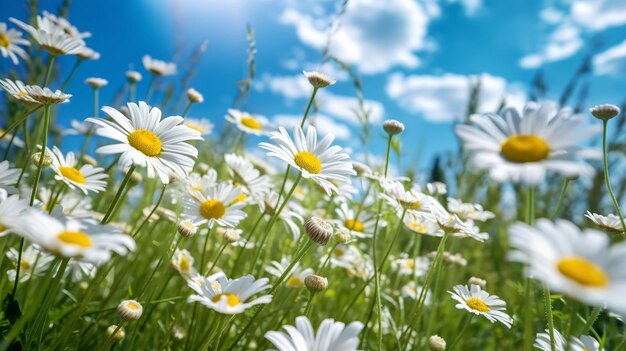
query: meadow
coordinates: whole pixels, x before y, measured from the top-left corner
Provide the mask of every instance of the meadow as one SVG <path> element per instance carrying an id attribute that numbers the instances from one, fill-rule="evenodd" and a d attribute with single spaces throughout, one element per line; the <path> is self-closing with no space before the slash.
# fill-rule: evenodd
<path id="1" fill-rule="evenodd" d="M 320 131 L 315 98 L 321 90 L 333 90 L 334 78 L 319 71 L 303 71 L 311 93 L 297 126 L 280 126 L 240 106 L 254 90 L 256 43 L 253 28 L 248 28 L 248 74 L 236 83 L 239 92 L 224 115 L 225 125 L 218 130 L 209 118 L 186 118 L 190 110 L 211 102 L 194 88 L 160 84 L 167 77 L 187 74 L 185 62 L 168 62 L 144 55 L 141 69 L 123 72 L 127 80 L 114 104 L 101 104 L 98 93 L 108 85 L 107 77 L 89 77 L 81 88 L 93 93 L 93 113 L 66 125 L 59 122 L 58 106 L 74 99 L 67 88 L 84 61 L 99 59 L 97 48 L 88 48 L 89 36 L 60 15 L 42 11 L 28 18 L 0 18 L 0 51 L 3 60 L 17 68 L 2 72 L 0 85 L 5 96 L 0 112 L 0 246 L 1 350 L 269 350 L 292 351 L 406 350 L 626 350 L 626 224 L 619 204 L 626 191 L 622 159 L 615 154 L 624 147 L 620 137 L 625 119 L 623 109 L 606 101 L 607 105 L 570 107 L 547 101 L 528 101 L 522 111 L 505 106 L 486 114 L 475 111 L 481 86 L 477 83 L 465 117 L 453 130 L 462 148 L 440 157 L 431 169 L 397 168 L 394 162 L 410 151 L 402 143 L 416 134 L 396 118 L 373 123 L 364 104 L 353 111 L 361 126 L 351 135 L 364 146 L 364 159 L 359 161 L 332 135 Z M 348 73 L 360 102 L 363 98 L 358 72 L 333 56 L 324 56 Z M 375 142 L 385 146 L 383 162 L 376 162 L 366 151 Z M 76 149 L 61 146 L 67 135 L 82 137 Z M 74 67 L 64 76 L 57 65 Z"/>

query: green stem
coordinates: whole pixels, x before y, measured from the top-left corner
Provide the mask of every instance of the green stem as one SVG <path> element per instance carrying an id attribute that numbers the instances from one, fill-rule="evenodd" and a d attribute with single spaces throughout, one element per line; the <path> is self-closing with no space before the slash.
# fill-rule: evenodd
<path id="1" fill-rule="evenodd" d="M 104 216 L 100 224 L 107 224 L 110 220 L 112 216 L 113 211 L 122 196 L 127 185 L 130 181 L 132 174 L 134 171 L 136 166 L 132 165 L 127 172 L 112 202 Z"/>
<path id="2" fill-rule="evenodd" d="M 556 351 L 556 345 L 554 333 L 554 325 L 552 309 L 550 293 L 550 290 L 546 283 L 544 285 L 543 291 L 544 297 L 545 310 L 547 321 L 547 325 L 550 339 L 551 351 Z"/>
<path id="3" fill-rule="evenodd" d="M 66 91 L 65 90 L 68 86 L 70 82 L 73 78 L 83 60 L 81 59 L 77 59 L 69 75 L 64 82 L 61 88 L 62 91 Z"/>
<path id="4" fill-rule="evenodd" d="M 101 351 L 103 351 L 108 350 L 112 343 L 113 343 L 114 337 L 124 325 L 127 322 L 123 320 L 122 319 L 113 332 L 109 335 L 105 341 L 99 349 Z"/>
<path id="5" fill-rule="evenodd" d="M 393 136 L 392 134 L 389 134 L 388 139 L 386 151 L 386 159 L 384 171 L 384 175 L 386 178 L 388 171 L 388 167 L 389 163 L 390 155 L 391 144 Z"/>
<path id="6" fill-rule="evenodd" d="M 263 217 L 265 214 L 265 212 L 262 212 L 256 221 L 252 228 L 248 234 L 245 239 L 245 244 L 241 246 L 239 250 L 236 258 L 230 275 L 228 276 L 234 276 L 235 273 L 239 264 L 244 250 L 246 245 L 254 234 Z"/>
<path id="7" fill-rule="evenodd" d="M 566 179 L 563 184 L 556 207 L 550 215 L 549 217 L 552 221 L 555 218 L 561 209 L 562 205 L 564 201 L 568 186 L 570 182 L 570 179 Z"/>
<path id="8" fill-rule="evenodd" d="M 153 94 L 155 81 L 155 76 L 153 75 L 151 75 L 151 77 L 147 93 L 146 94 L 146 103 L 149 103 L 151 98 Z"/>
<path id="9" fill-rule="evenodd" d="M 463 335 L 470 323 L 473 318 L 474 314 L 470 314 L 466 319 L 463 326 L 461 330 L 454 341 L 447 350 L 452 351 L 460 341 L 461 340 Z"/>
<path id="10" fill-rule="evenodd" d="M 31 110 L 26 111 L 25 113 L 9 126 L 4 130 L 0 136 L 0 140 L 3 139 L 9 133 L 18 127 L 33 113 L 42 107 L 40 106 L 37 107 Z"/>
<path id="11" fill-rule="evenodd" d="M 51 77 L 52 69 L 56 56 L 54 55 L 50 55 L 48 59 L 48 63 L 47 68 L 45 79 L 42 87 L 47 87 Z"/>
<path id="12" fill-rule="evenodd" d="M 31 194 L 29 205 L 33 206 L 37 193 L 38 185 L 41 175 L 44 161 L 44 157 L 46 150 L 47 146 L 48 132 L 50 116 L 50 105 L 45 105 L 44 110 L 44 130 L 42 140 L 42 146 L 39 160 L 32 191 Z"/>
<path id="13" fill-rule="evenodd" d="M 187 114 L 190 109 L 191 105 L 192 107 L 192 102 L 188 102 L 181 116 L 184 118 Z"/>
<path id="14" fill-rule="evenodd" d="M 211 266 L 207 271 L 206 274 L 210 274 L 211 272 L 215 267 L 224 250 L 228 244 L 227 240 L 226 242 L 225 240 L 224 242 L 221 246 Z"/>
<path id="15" fill-rule="evenodd" d="M 305 122 L 315 97 L 318 90 L 318 88 L 314 88 L 314 89 L 304 112 L 303 117 L 300 124 L 300 128 L 303 128 Z"/>
<path id="16" fill-rule="evenodd" d="M 603 161 L 604 177 L 606 186 L 612 201 L 621 223 L 624 235 L 626 235 L 626 224 L 621 210 L 618 202 L 615 196 L 611 185 L 608 166 L 607 136 L 608 121 L 604 119 L 603 124 Z"/>
<path id="17" fill-rule="evenodd" d="M 312 305 L 313 297 L 314 299 L 315 294 L 314 292 L 310 292 L 310 295 L 307 301 L 306 308 L 305 306 L 304 316 L 309 317 Z"/>
<path id="18" fill-rule="evenodd" d="M 163 184 L 163 187 L 160 194 L 158 199 L 155 205 L 151 211 L 148 215 L 142 222 L 140 225 L 134 232 L 131 236 L 134 238 L 141 230 L 153 215 L 156 211 L 160 205 L 164 196 L 164 194 L 168 185 L 169 184 Z"/>
<path id="19" fill-rule="evenodd" d="M 131 102 L 135 102 L 136 98 L 136 87 L 137 87 L 136 83 L 132 82 L 130 83 L 129 84 L 129 101 Z"/>

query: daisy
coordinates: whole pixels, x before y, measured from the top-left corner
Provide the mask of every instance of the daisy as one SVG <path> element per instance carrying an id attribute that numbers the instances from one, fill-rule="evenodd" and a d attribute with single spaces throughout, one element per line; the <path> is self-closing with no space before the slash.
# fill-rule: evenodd
<path id="1" fill-rule="evenodd" d="M 20 261 L 18 259 L 20 256 L 18 251 L 14 248 L 10 248 L 6 255 L 14 267 L 20 266 L 20 276 L 19 281 L 22 282 L 28 281 L 33 276 L 41 276 L 46 272 L 50 264 L 54 260 L 54 256 L 49 255 L 40 251 L 33 246 L 28 246 L 22 253 Z M 15 268 L 7 271 L 7 276 L 10 281 L 15 281 L 17 273 Z"/>
<path id="2" fill-rule="evenodd" d="M 300 264 L 296 263 L 290 272 L 289 276 L 286 282 L 286 286 L 290 288 L 301 288 L 305 287 L 304 281 L 307 276 L 314 274 L 313 269 L 309 268 L 305 269 L 301 269 Z M 265 268 L 266 272 L 274 276 L 279 277 L 283 274 L 290 264 L 291 260 L 287 258 L 283 257 L 280 262 L 276 261 L 272 261 L 269 266 Z"/>
<path id="3" fill-rule="evenodd" d="M 72 282 L 76 283 L 81 281 L 85 279 L 90 279 L 94 277 L 97 269 L 97 266 L 89 262 L 71 260 L 68 265 L 65 271 L 65 276 L 70 277 Z"/>
<path id="4" fill-rule="evenodd" d="M 540 218 L 533 227 L 519 222 L 515 224 L 509 230 L 510 245 L 515 249 L 510 255 L 510 259 L 527 264 L 527 275 L 544 282 L 554 291 L 566 294 L 587 304 L 600 307 L 606 306 L 618 313 L 626 313 L 626 277 L 622 268 L 626 265 L 626 243 L 620 243 L 610 246 L 609 238 L 605 233 L 591 229 L 580 230 L 575 224 L 565 220 L 552 221 Z"/>
<path id="5" fill-rule="evenodd" d="M 529 102 L 524 109 L 522 118 L 515 109 L 505 109 L 501 115 L 491 114 L 473 115 L 470 119 L 475 125 L 456 125 L 456 133 L 463 142 L 464 149 L 470 152 L 475 166 L 489 171 L 491 178 L 499 183 L 509 181 L 531 185 L 537 185 L 544 180 L 546 172 L 556 172 L 566 177 L 591 176 L 595 169 L 583 160 L 589 158 L 599 158 L 601 154 L 598 150 L 584 149 L 576 145 L 582 141 L 596 135 L 602 127 L 598 125 L 587 125 L 583 116 L 572 116 L 572 110 L 567 108 L 556 111 L 554 104 L 539 105 Z"/>
<path id="6" fill-rule="evenodd" d="M 456 215 L 463 220 L 467 220 L 484 221 L 494 218 L 495 214 L 489 211 L 484 210 L 480 204 L 466 203 L 462 202 L 461 200 L 449 197 L 447 201 L 448 210 Z"/>
<path id="7" fill-rule="evenodd" d="M 294 240 L 299 240 L 301 232 L 300 228 L 304 222 L 304 215 L 305 211 L 303 207 L 296 202 L 288 202 L 278 216 L 277 220 L 283 223 L 285 227 L 293 236 Z M 261 212 L 266 214 L 273 215 L 275 212 L 278 199 L 278 193 L 272 190 L 268 192 L 261 194 L 256 198 Z"/>
<path id="8" fill-rule="evenodd" d="M 62 181 L 72 189 L 79 188 L 85 195 L 90 191 L 97 193 L 106 190 L 106 183 L 105 179 L 108 177 L 103 168 L 97 167 L 87 164 L 80 167 L 80 169 L 76 168 L 77 161 L 73 152 L 69 152 L 66 156 L 55 146 L 51 150 L 47 150 L 52 156 L 52 161 L 51 168 L 56 174 L 54 179 Z"/>
<path id="9" fill-rule="evenodd" d="M 92 49 L 86 46 L 81 47 L 76 54 L 77 57 L 82 60 L 97 60 L 100 58 L 100 54 Z"/>
<path id="10" fill-rule="evenodd" d="M 587 211 L 585 216 L 590 219 L 593 223 L 601 229 L 610 233 L 618 234 L 623 233 L 623 228 L 620 221 L 619 217 L 613 214 L 609 214 L 605 216 Z"/>
<path id="11" fill-rule="evenodd" d="M 0 162 L 0 189 L 4 190 L 10 194 L 17 192 L 17 189 L 13 187 L 17 182 L 19 178 L 20 170 L 15 168 L 11 168 L 9 161 L 5 160 L 5 161 Z"/>
<path id="12" fill-rule="evenodd" d="M 351 235 L 357 237 L 371 237 L 374 231 L 375 222 L 376 222 L 375 218 L 365 210 L 361 209 L 359 212 L 352 210 L 346 202 L 342 202 L 340 206 L 335 211 L 338 218 L 334 223 L 349 230 Z"/>
<path id="13" fill-rule="evenodd" d="M 108 85 L 108 80 L 102 78 L 92 77 L 91 78 L 87 78 L 84 83 L 95 89 L 98 89 L 104 86 Z"/>
<path id="14" fill-rule="evenodd" d="M 28 202 L 25 200 L 20 200 L 18 195 L 14 195 L 8 196 L 7 192 L 0 188 L 0 237 L 4 236 L 14 230 L 20 228 L 23 223 L 23 218 L 20 217 L 23 213 L 29 209 Z"/>
<path id="15" fill-rule="evenodd" d="M 203 136 L 211 134 L 215 126 L 208 119 L 202 118 L 195 118 L 185 117 L 184 122 L 186 126 L 199 132 Z"/>
<path id="16" fill-rule="evenodd" d="M 462 221 L 456 214 L 451 214 L 437 202 L 428 207 L 431 213 L 438 224 L 441 230 L 453 236 L 463 238 L 468 237 L 481 242 L 487 240 L 489 237 L 489 233 L 481 232 L 479 227 L 471 220 Z"/>
<path id="17" fill-rule="evenodd" d="M 300 127 L 295 126 L 293 130 L 295 143 L 284 128 L 280 127 L 278 132 L 272 132 L 269 137 L 277 143 L 277 145 L 262 142 L 258 146 L 269 151 L 267 155 L 271 157 L 276 157 L 284 161 L 301 172 L 304 178 L 310 178 L 324 189 L 328 195 L 338 191 L 336 184 L 351 183 L 349 176 L 356 175 L 347 153 L 343 153 L 340 146 L 330 146 L 335 136 L 329 133 L 318 143 L 316 128 L 308 125 L 306 136 Z"/>
<path id="18" fill-rule="evenodd" d="M 296 318 L 296 326 L 287 325 L 282 327 L 288 332 L 274 331 L 269 331 L 264 336 L 280 351 L 357 351 L 359 340 L 359 333 L 363 328 L 363 324 L 357 321 L 353 322 L 346 326 L 344 323 L 329 319 L 323 320 L 315 334 L 310 321 L 306 316 L 300 316 Z"/>
<path id="19" fill-rule="evenodd" d="M 187 302 L 199 302 L 207 307 L 212 309 L 219 313 L 226 314 L 237 314 L 245 312 L 249 308 L 261 304 L 269 304 L 272 300 L 272 295 L 264 295 L 248 302 L 246 301 L 252 296 L 270 288 L 267 277 L 256 280 L 251 274 L 237 279 L 229 279 L 222 275 L 215 280 L 217 284 L 213 284 L 208 278 L 200 277 L 199 281 L 190 280 L 187 284 L 197 293 L 188 297 Z"/>
<path id="20" fill-rule="evenodd" d="M 185 249 L 176 249 L 170 261 L 170 265 L 174 271 L 176 271 L 182 277 L 186 280 L 190 279 L 197 276 L 198 274 L 197 270 L 193 267 L 194 259 L 191 255 L 189 251 Z"/>
<path id="21" fill-rule="evenodd" d="M 312 86 L 317 89 L 322 88 L 335 84 L 336 80 L 323 73 L 316 71 L 302 71 L 302 72 Z"/>
<path id="22" fill-rule="evenodd" d="M 209 188 L 206 192 L 195 191 L 195 193 L 183 196 L 183 203 L 185 208 L 184 215 L 193 220 L 196 225 L 207 223 L 208 228 L 212 228 L 216 223 L 220 226 L 234 227 L 248 215 L 240 209 L 245 205 L 240 202 L 235 203 L 234 201 L 241 193 L 241 189 L 230 184 L 222 183 Z"/>
<path id="23" fill-rule="evenodd" d="M 151 73 L 156 76 L 167 76 L 175 74 L 177 70 L 176 64 L 174 63 L 162 61 L 163 60 L 154 59 L 149 55 L 145 55 L 142 59 L 143 64 L 146 70 L 147 70 Z"/>
<path id="24" fill-rule="evenodd" d="M 572 336 L 571 335 L 569 343 L 566 342 L 565 338 L 557 329 L 553 329 L 553 333 L 555 341 L 555 351 L 601 351 L 599 342 L 591 336 L 584 335 L 579 338 Z M 547 328 L 544 333 L 537 333 L 534 345 L 533 346 L 543 351 L 552 351 L 550 337 Z"/>
<path id="25" fill-rule="evenodd" d="M 248 113 L 233 109 L 228 109 L 228 114 L 224 117 L 227 121 L 235 125 L 242 131 L 246 133 L 253 134 L 259 136 L 268 134 L 268 128 L 269 124 L 268 120 L 264 117 L 259 115 L 254 116 Z"/>
<path id="26" fill-rule="evenodd" d="M 190 173 L 188 177 L 184 179 L 181 183 L 184 189 L 184 193 L 193 194 L 197 191 L 204 193 L 209 189 L 217 184 L 217 172 L 211 168 L 204 174 L 195 173 Z"/>
<path id="27" fill-rule="evenodd" d="M 424 276 L 427 272 L 430 266 L 430 260 L 426 257 L 408 258 L 405 252 L 400 258 L 396 259 L 391 262 L 392 269 L 400 275 L 414 275 L 415 277 L 419 277 Z"/>
<path id="28" fill-rule="evenodd" d="M 115 227 L 101 225 L 92 219 L 55 218 L 36 210 L 32 210 L 25 216 L 21 216 L 23 221 L 21 233 L 28 240 L 44 248 L 49 252 L 59 256 L 69 257 L 97 264 L 107 261 L 110 257 L 112 251 L 120 255 L 124 255 L 135 249 L 135 241 Z"/>
<path id="29" fill-rule="evenodd" d="M 51 55 L 77 54 L 85 46 L 85 42 L 82 39 L 68 35 L 63 28 L 56 23 L 52 21 L 47 17 L 37 16 L 36 20 L 37 24 L 36 28 L 32 26 L 14 18 L 10 18 L 11 21 L 30 34 L 32 38 L 36 42 Z"/>
<path id="30" fill-rule="evenodd" d="M 229 171 L 235 183 L 236 184 L 243 187 L 246 194 L 250 196 L 255 197 L 261 194 L 269 193 L 270 181 L 268 175 L 261 175 L 259 171 L 255 169 L 251 162 L 245 158 L 234 154 L 225 154 L 224 159 L 229 169 Z"/>
<path id="31" fill-rule="evenodd" d="M 20 45 L 29 46 L 30 42 L 22 37 L 22 33 L 19 31 L 12 28 L 8 29 L 6 23 L 0 21 L 0 54 L 5 58 L 9 57 L 16 66 L 19 63 L 18 56 L 27 61 L 28 56 L 24 49 L 20 47 Z"/>
<path id="32" fill-rule="evenodd" d="M 0 86 L 18 102 L 28 106 L 37 106 L 54 104 L 67 102 L 72 95 L 68 94 L 65 94 L 59 90 L 53 91 L 46 87 L 42 88 L 38 86 L 25 85 L 20 80 L 14 81 L 6 79 L 4 80 L 0 80 Z"/>
<path id="33" fill-rule="evenodd" d="M 484 291 L 477 285 L 471 285 L 469 288 L 465 285 L 457 285 L 453 287 L 454 292 L 448 291 L 451 295 L 453 299 L 459 302 L 456 306 L 457 309 L 464 309 L 473 314 L 483 316 L 493 323 L 499 321 L 509 328 L 511 327 L 513 321 L 511 317 L 505 313 L 506 303 L 495 295 L 491 295 L 485 291 Z"/>
<path id="34" fill-rule="evenodd" d="M 70 122 L 71 128 L 65 129 L 62 132 L 63 135 L 85 135 L 90 131 L 91 125 L 89 123 L 72 119 Z"/>
<path id="35" fill-rule="evenodd" d="M 384 192 L 380 194 L 380 197 L 386 201 L 396 212 L 399 217 L 406 209 L 407 212 L 414 211 L 427 212 L 427 208 L 433 203 L 438 203 L 438 201 L 431 197 L 422 193 L 416 187 L 406 190 L 403 184 L 398 181 L 384 180 L 380 182 Z"/>
<path id="36" fill-rule="evenodd" d="M 86 121 L 99 125 L 96 134 L 118 141 L 119 143 L 100 147 L 95 151 L 105 154 L 112 154 L 121 153 L 119 160 L 120 168 L 125 169 L 133 165 L 147 167 L 148 178 L 158 177 L 164 185 L 170 182 L 170 174 L 174 174 L 180 178 L 185 178 L 193 168 L 194 160 L 198 154 L 198 150 L 186 142 L 192 140 L 204 140 L 198 132 L 184 126 L 182 116 L 172 116 L 161 119 L 161 109 L 154 107 L 150 108 L 144 101 L 138 104 L 132 103 L 127 104 L 130 114 L 130 118 L 125 117 L 120 111 L 108 106 L 103 107 L 102 110 L 111 117 L 113 121 L 97 118 L 87 118 Z"/>
<path id="37" fill-rule="evenodd" d="M 65 18 L 60 16 L 57 16 L 49 12 L 44 10 L 43 12 L 43 16 L 61 28 L 62 28 L 65 33 L 74 38 L 82 39 L 91 37 L 91 33 L 87 32 L 81 32 L 74 26 Z"/>
<path id="38" fill-rule="evenodd" d="M 418 286 L 416 281 L 411 280 L 401 288 L 401 292 L 402 296 L 410 298 L 416 300 L 421 296 L 423 290 L 423 286 Z M 431 303 L 432 294 L 430 290 L 428 290 L 425 297 L 424 304 L 428 307 Z"/>
<path id="39" fill-rule="evenodd" d="M 95 218 L 100 216 L 92 211 L 91 199 L 72 192 L 65 194 L 57 199 L 57 204 L 54 208 L 51 214 L 54 217 L 60 218 L 65 216 L 69 216 L 75 218 Z M 37 196 L 41 204 L 37 206 L 47 213 L 47 206 L 53 195 L 51 189 L 42 186 L 38 191 Z"/>
<path id="40" fill-rule="evenodd" d="M 444 231 L 440 228 L 434 217 L 429 215 L 418 212 L 412 211 L 407 211 L 403 220 L 405 227 L 410 230 L 416 233 L 439 237 L 441 237 L 444 235 Z"/>

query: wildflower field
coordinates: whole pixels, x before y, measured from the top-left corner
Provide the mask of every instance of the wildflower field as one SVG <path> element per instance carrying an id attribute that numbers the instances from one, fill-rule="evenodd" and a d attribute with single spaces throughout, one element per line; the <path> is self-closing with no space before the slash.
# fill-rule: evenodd
<path id="1" fill-rule="evenodd" d="M 102 101 L 100 92 L 111 87 L 106 76 L 95 75 L 77 84 L 76 73 L 88 69 L 91 61 L 109 59 L 90 46 L 91 35 L 68 20 L 69 0 L 53 13 L 28 0 L 25 14 L 0 15 L 0 86 L 4 95 L 0 107 L 0 301 L 0 350 L 268 350 L 293 351 L 408 350 L 626 350 L 626 225 L 620 206 L 624 197 L 623 112 L 614 100 L 598 106 L 568 105 L 530 96 L 521 107 L 510 107 L 505 100 L 491 111 L 479 111 L 481 84 L 468 86 L 467 114 L 449 129 L 461 147 L 441 156 L 428 168 L 398 162 L 416 150 L 404 146 L 418 135 L 401 115 L 372 120 L 358 69 L 323 49 L 321 65 L 331 63 L 353 89 L 357 104 L 350 111 L 358 123 L 349 130 L 350 148 L 334 135 L 317 107 L 319 97 L 337 87 L 334 75 L 306 68 L 299 77 L 307 94 L 295 124 L 286 125 L 263 117 L 263 105 L 248 111 L 245 103 L 255 92 L 258 44 L 253 26 L 248 26 L 244 76 L 223 89 L 237 88 L 231 106 L 216 118 L 189 118 L 212 102 L 212 97 L 194 88 L 194 66 L 210 48 L 200 44 L 188 61 L 127 56 L 139 69 L 115 73 L 126 78 L 112 101 Z M 71 87 L 89 92 L 91 109 L 70 120 L 59 111 L 76 98 Z M 339 7 L 328 37 L 330 42 L 351 2 Z"/>

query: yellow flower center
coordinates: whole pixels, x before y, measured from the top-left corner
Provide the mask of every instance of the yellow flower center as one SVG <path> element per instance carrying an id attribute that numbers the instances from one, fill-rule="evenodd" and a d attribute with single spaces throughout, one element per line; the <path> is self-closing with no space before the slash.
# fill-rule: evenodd
<path id="1" fill-rule="evenodd" d="M 80 184 L 85 184 L 86 182 L 84 175 L 77 169 L 73 167 L 60 166 L 59 170 L 63 177 Z"/>
<path id="2" fill-rule="evenodd" d="M 335 248 L 333 251 L 333 255 L 337 257 L 343 256 L 344 252 L 345 251 L 340 248 Z"/>
<path id="3" fill-rule="evenodd" d="M 306 151 L 301 151 L 295 154 L 294 161 L 296 165 L 312 174 L 317 174 L 321 172 L 322 166 L 321 162 L 317 156 L 310 152 Z"/>
<path id="4" fill-rule="evenodd" d="M 5 231 L 6 229 L 7 231 L 7 228 L 1 224 L 0 225 L 0 233 Z"/>
<path id="5" fill-rule="evenodd" d="M 135 311 L 140 309 L 140 305 L 137 304 L 137 303 L 130 301 L 128 303 L 127 301 L 126 307 L 131 310 Z"/>
<path id="6" fill-rule="evenodd" d="M 21 260 L 20 264 L 21 268 L 21 269 L 28 270 L 31 266 L 29 262 L 25 260 Z"/>
<path id="7" fill-rule="evenodd" d="M 548 157 L 550 149 L 546 141 L 535 135 L 514 135 L 507 138 L 501 145 L 501 154 L 509 161 L 517 163 L 536 162 L 546 159 Z"/>
<path id="8" fill-rule="evenodd" d="M 413 210 L 417 210 L 421 208 L 421 204 L 419 201 L 407 200 L 399 200 L 399 202 L 404 208 Z"/>
<path id="9" fill-rule="evenodd" d="M 246 196 L 244 193 L 240 193 L 232 202 L 231 204 L 233 204 L 245 201 L 247 197 Z"/>
<path id="10" fill-rule="evenodd" d="M 7 47 L 10 45 L 10 41 L 7 35 L 3 33 L 0 33 L 0 46 Z"/>
<path id="11" fill-rule="evenodd" d="M 557 264 L 557 267 L 560 273 L 584 286 L 595 287 L 603 287 L 608 285 L 609 280 L 603 269 L 592 262 L 582 257 L 571 256 L 560 259 Z"/>
<path id="12" fill-rule="evenodd" d="M 262 128 L 261 124 L 256 119 L 251 116 L 245 116 L 240 119 L 241 124 L 251 129 L 258 130 Z"/>
<path id="13" fill-rule="evenodd" d="M 183 255 L 180 260 L 180 264 L 179 264 L 181 272 L 182 271 L 189 271 L 191 267 L 188 258 L 184 255 Z"/>
<path id="14" fill-rule="evenodd" d="M 421 233 L 425 231 L 426 229 L 424 225 L 422 223 L 418 222 L 411 222 L 407 225 L 414 231 L 419 232 Z"/>
<path id="15" fill-rule="evenodd" d="M 407 259 L 407 266 L 409 269 L 413 269 L 415 266 L 415 261 L 413 259 L 409 259 L 408 261 Z"/>
<path id="16" fill-rule="evenodd" d="M 144 154 L 151 157 L 157 156 L 161 153 L 162 149 L 162 145 L 161 141 L 158 136 L 149 130 L 143 129 L 139 129 L 134 131 L 128 135 L 128 140 L 130 145 Z"/>
<path id="17" fill-rule="evenodd" d="M 213 297 L 211 300 L 216 303 L 220 301 L 222 297 L 222 296 L 226 296 L 227 300 L 227 305 L 232 307 L 236 306 L 240 304 L 240 300 L 237 295 L 230 293 L 222 293 L 224 294 L 219 294 Z"/>
<path id="18" fill-rule="evenodd" d="M 473 297 L 466 300 L 466 304 L 471 308 L 477 311 L 482 312 L 488 312 L 491 310 L 490 309 L 481 298 Z"/>
<path id="19" fill-rule="evenodd" d="M 66 244 L 70 244 L 87 248 L 93 246 L 90 237 L 85 233 L 81 231 L 63 231 L 58 235 L 58 239 Z"/>
<path id="20" fill-rule="evenodd" d="M 349 219 L 345 220 L 344 224 L 348 229 L 359 232 L 363 232 L 364 230 L 364 224 L 360 221 L 356 219 Z"/>
<path id="21" fill-rule="evenodd" d="M 210 199 L 204 201 L 200 206 L 200 214 L 207 219 L 215 219 L 220 218 L 225 215 L 226 209 L 223 203 L 218 200 Z"/>
<path id="22" fill-rule="evenodd" d="M 297 288 L 305 286 L 302 280 L 300 278 L 296 277 L 290 277 L 287 282 L 286 285 L 289 287 Z"/>

